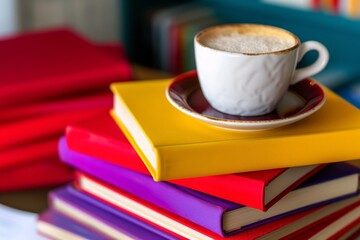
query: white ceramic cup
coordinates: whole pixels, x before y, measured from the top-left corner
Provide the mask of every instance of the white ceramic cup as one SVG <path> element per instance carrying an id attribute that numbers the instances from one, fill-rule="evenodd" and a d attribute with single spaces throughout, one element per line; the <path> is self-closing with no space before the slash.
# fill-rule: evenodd
<path id="1" fill-rule="evenodd" d="M 328 51 L 321 43 L 314 41 L 309 41 L 301 43 L 297 36 L 283 29 L 271 26 L 252 24 L 229 24 L 215 26 L 207 28 L 197 34 L 194 40 L 196 64 L 200 85 L 204 95 L 211 106 L 220 111 L 228 114 L 246 116 L 253 116 L 266 114 L 274 110 L 278 103 L 285 94 L 290 84 L 294 84 L 299 81 L 319 73 L 327 64 L 329 57 Z M 318 51 L 319 55 L 316 61 L 309 66 L 296 70 L 296 65 L 309 50 Z M 236 50 L 236 46 L 244 46 Z M 226 43 L 221 42 L 225 38 Z M 265 42 L 261 42 L 263 38 Z"/>

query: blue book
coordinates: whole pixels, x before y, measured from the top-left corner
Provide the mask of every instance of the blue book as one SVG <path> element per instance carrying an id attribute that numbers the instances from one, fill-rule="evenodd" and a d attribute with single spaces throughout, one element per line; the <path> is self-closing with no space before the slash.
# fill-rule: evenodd
<path id="1" fill-rule="evenodd" d="M 336 91 L 339 95 L 352 104 L 356 107 L 360 109 L 360 80 L 356 81 L 355 81 L 348 84 L 344 84 L 344 86 L 339 87 L 341 88 L 336 89 Z"/>
<path id="2" fill-rule="evenodd" d="M 46 211 L 40 215 L 37 221 L 37 229 L 40 234 L 50 238 L 59 239 L 81 239 L 104 240 L 108 240 L 109 238 L 102 234 L 76 221 L 71 218 L 66 216 L 55 210 L 50 208 Z"/>
<path id="3" fill-rule="evenodd" d="M 171 233 L 167 230 L 159 228 L 153 225 L 134 217 L 131 215 L 110 206 L 84 193 L 78 191 L 69 185 L 54 191 L 49 194 L 51 208 L 58 211 L 77 222 L 78 222 L 107 237 L 107 239 L 140 239 L 163 240 L 171 240 L 180 239 L 175 234 Z M 90 238 L 92 240 L 92 234 Z"/>

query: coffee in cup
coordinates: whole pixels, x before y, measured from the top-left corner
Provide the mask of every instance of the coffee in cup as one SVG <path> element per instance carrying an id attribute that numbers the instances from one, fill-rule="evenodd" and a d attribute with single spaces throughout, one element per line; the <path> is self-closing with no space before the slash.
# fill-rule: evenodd
<path id="1" fill-rule="evenodd" d="M 267 35 L 251 34 L 248 32 L 241 32 L 232 30 L 234 31 L 212 33 L 214 34 L 209 34 L 206 38 L 202 39 L 202 43 L 210 48 L 218 50 L 232 53 L 255 54 L 271 52 L 275 52 L 290 48 L 296 44 L 296 40 L 294 38 L 287 36 L 275 35 L 275 33 Z"/>
<path id="2" fill-rule="evenodd" d="M 219 111 L 229 114 L 247 116 L 262 115 L 273 111 L 278 103 L 285 94 L 290 84 L 294 84 L 321 71 L 326 66 L 329 57 L 327 49 L 320 42 L 310 41 L 301 44 L 299 39 L 293 34 L 283 29 L 270 26 L 254 24 L 232 24 L 215 26 L 205 29 L 195 36 L 195 50 L 196 66 L 202 91 L 209 104 Z M 309 66 L 300 69 L 296 69 L 297 64 L 309 50 L 315 50 L 319 52 L 317 60 Z"/>

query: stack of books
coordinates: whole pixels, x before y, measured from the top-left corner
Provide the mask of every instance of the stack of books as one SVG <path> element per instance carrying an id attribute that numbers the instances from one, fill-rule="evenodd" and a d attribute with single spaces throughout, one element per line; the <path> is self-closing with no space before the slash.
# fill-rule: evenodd
<path id="1" fill-rule="evenodd" d="M 79 237 L 97 239 L 291 239 L 319 239 L 356 238 L 360 233 L 359 167 L 352 161 L 360 158 L 359 140 L 360 134 L 360 111 L 324 87 L 327 97 L 326 103 L 318 112 L 294 124 L 270 130 L 253 132 L 240 132 L 216 128 L 184 114 L 173 107 L 166 98 L 165 91 L 173 79 L 117 83 L 111 84 L 114 100 L 112 113 L 105 113 L 79 123 L 69 125 L 59 143 L 59 153 L 61 160 L 77 170 L 74 183 L 51 192 L 49 198 L 50 208 L 39 217 L 37 226 L 40 233 L 49 237 L 64 239 Z"/>
<path id="2" fill-rule="evenodd" d="M 112 105 L 112 95 L 108 87 L 110 83 L 128 80 L 132 78 L 130 65 L 120 48 L 110 44 L 100 46 L 89 41 L 67 27 L 29 32 L 0 39 L 1 62 L 0 67 L 0 105 L 1 109 L 0 118 L 0 156 L 1 160 L 0 167 L 1 175 L 0 192 L 56 185 L 65 183 L 73 180 L 73 170 L 60 161 L 57 152 L 58 138 L 63 135 L 65 127 L 71 123 L 81 121 L 104 112 L 108 112 Z"/>

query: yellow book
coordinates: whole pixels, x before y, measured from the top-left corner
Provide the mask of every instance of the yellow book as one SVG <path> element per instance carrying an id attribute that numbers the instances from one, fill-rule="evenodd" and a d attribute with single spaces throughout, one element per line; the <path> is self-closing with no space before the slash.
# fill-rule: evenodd
<path id="1" fill-rule="evenodd" d="M 231 131 L 214 127 L 184 114 L 170 104 L 165 95 L 165 91 L 172 79 L 134 82 L 116 83 L 110 85 L 114 95 L 114 108 L 112 112 L 112 116 L 138 153 L 156 181 L 202 176 L 225 174 L 279 168 L 300 166 L 349 160 L 360 159 L 360 111 L 335 94 L 331 90 L 325 89 L 327 100 L 323 107 L 316 113 L 296 123 L 286 126 L 265 131 L 247 132 Z"/>
<path id="2" fill-rule="evenodd" d="M 348 15 L 351 17 L 355 17 L 353 18 L 359 17 L 360 9 L 360 5 L 359 0 L 348 0 Z"/>

